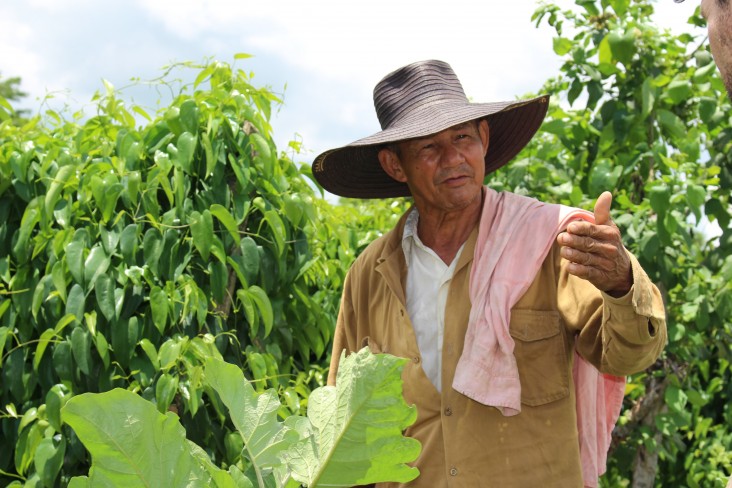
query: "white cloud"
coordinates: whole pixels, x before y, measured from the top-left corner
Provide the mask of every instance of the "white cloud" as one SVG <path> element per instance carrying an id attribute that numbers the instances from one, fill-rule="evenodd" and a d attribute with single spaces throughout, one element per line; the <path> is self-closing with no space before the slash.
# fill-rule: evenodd
<path id="1" fill-rule="evenodd" d="M 378 129 L 371 101 L 372 86 L 387 72 L 412 61 L 433 57 L 450 62 L 462 81 L 467 94 L 476 101 L 510 99 L 538 89 L 548 77 L 557 74 L 560 60 L 552 51 L 552 29 L 544 24 L 537 30 L 529 18 L 537 5 L 534 0 L 451 2 L 432 0 L 270 0 L 253 3 L 245 0 L 105 0 L 4 0 L 0 6 L 0 70 L 4 76 L 22 76 L 22 89 L 37 97 L 49 90 L 73 89 L 72 97 L 80 101 L 101 87 L 101 78 L 107 78 L 119 87 L 135 76 L 150 78 L 160 73 L 158 69 L 173 60 L 198 60 L 206 54 L 229 62 L 234 52 L 248 52 L 257 56 L 253 62 L 238 65 L 257 72 L 256 85 L 263 81 L 278 90 L 287 82 L 285 105 L 273 120 L 279 147 L 296 133 L 302 134 L 305 146 L 318 151 L 362 137 Z M 658 24 L 678 32 L 692 30 L 684 22 L 699 2 L 689 0 L 681 4 L 660 0 L 656 5 Z M 563 9 L 574 5 L 573 0 L 557 0 Z"/>

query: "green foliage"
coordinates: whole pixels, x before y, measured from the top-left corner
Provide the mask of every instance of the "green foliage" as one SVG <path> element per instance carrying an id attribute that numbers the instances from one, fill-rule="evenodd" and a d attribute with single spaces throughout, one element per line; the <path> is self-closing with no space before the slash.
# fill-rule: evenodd
<path id="1" fill-rule="evenodd" d="M 9 102 L 17 101 L 28 95 L 20 90 L 19 86 L 22 80 L 18 77 L 13 77 L 4 79 L 0 75 L 0 121 L 11 120 L 14 124 L 19 125 L 25 122 L 28 110 L 15 110 Z"/>
<path id="2" fill-rule="evenodd" d="M 194 70 L 194 83 L 179 87 L 162 80 L 177 96 L 155 116 L 138 106 L 127 106 L 109 83 L 95 98 L 96 115 L 84 120 L 49 111 L 19 126 L 6 119 L 0 123 L 0 402 L 0 482 L 43 478 L 45 487 L 66 482 L 85 468 L 86 455 L 76 436 L 59 422 L 59 411 L 72 395 L 125 388 L 155 402 L 160 412 L 177 411 L 189 438 L 209 450 L 215 463 L 228 459 L 231 425 L 215 423 L 220 413 L 204 400 L 203 370 L 206 359 L 215 355 L 243 367 L 259 392 L 272 387 L 287 400 L 278 414 L 302 413 L 311 388 L 324 384 L 322 362 L 326 361 L 343 278 L 353 256 L 352 237 L 340 240 L 342 222 L 331 221 L 330 205 L 314 193 L 307 168 L 299 168 L 284 154 L 277 154 L 268 120 L 276 97 L 269 89 L 253 87 L 249 74 L 217 61 L 201 66 L 183 65 L 169 69 Z"/>
<path id="3" fill-rule="evenodd" d="M 648 478 L 658 486 L 724 486 L 732 468 L 730 437 L 732 388 L 728 382 L 732 325 L 730 276 L 732 247 L 730 192 L 732 181 L 730 105 L 704 39 L 706 31 L 700 29 L 699 40 L 688 34 L 676 36 L 650 22 L 653 6 L 649 0 L 577 0 L 574 10 L 563 10 L 552 4 L 542 4 L 533 16 L 537 24 L 546 23 L 556 31 L 554 50 L 564 61 L 559 77 L 547 81 L 542 91 L 553 95 L 549 113 L 538 136 L 519 158 L 493 177 L 492 186 L 590 209 L 596 197 L 605 189 L 614 192 L 613 219 L 621 227 L 625 242 L 663 292 L 668 316 L 669 342 L 663 358 L 651 369 L 630 379 L 625 409 L 616 433 L 606 486 L 647 486 Z M 709 234 L 710 222 L 718 224 L 722 235 Z M 697 15 L 689 21 L 699 26 L 704 23 Z"/>
<path id="4" fill-rule="evenodd" d="M 209 394 L 213 402 L 222 401 L 241 437 L 240 457 L 225 470 L 214 465 L 204 451 L 185 439 L 185 432 L 174 413 L 159 413 L 153 404 L 126 390 L 116 389 L 106 393 L 79 395 L 70 400 L 63 410 L 63 418 L 73 429 L 91 453 L 93 461 L 88 477 L 72 478 L 70 486 L 132 487 L 137 486 L 210 486 L 226 487 L 245 486 L 299 486 L 299 482 L 309 486 L 347 486 L 383 481 L 410 481 L 418 475 L 418 471 L 403 464 L 415 460 L 420 450 L 418 441 L 402 437 L 402 431 L 416 420 L 416 411 L 401 400 L 401 372 L 406 360 L 384 355 L 373 355 L 366 349 L 342 359 L 336 387 L 322 387 L 313 391 L 307 417 L 289 416 L 284 423 L 277 420 L 278 400 L 275 390 L 256 393 L 238 367 L 215 357 L 206 361 L 204 382 L 210 389 Z"/>

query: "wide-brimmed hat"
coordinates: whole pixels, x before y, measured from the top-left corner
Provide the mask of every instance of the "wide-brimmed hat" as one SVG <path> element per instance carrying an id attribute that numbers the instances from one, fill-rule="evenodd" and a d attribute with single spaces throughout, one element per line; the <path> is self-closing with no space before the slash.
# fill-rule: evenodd
<path id="1" fill-rule="evenodd" d="M 487 119 L 490 127 L 489 147 L 485 160 L 487 174 L 506 164 L 529 142 L 543 121 L 548 105 L 548 96 L 518 101 L 486 103 L 469 103 L 460 82 L 449 64 L 434 59 L 414 63 L 393 71 L 381 80 L 374 89 L 374 103 L 382 131 L 344 146 L 326 151 L 315 158 L 312 167 L 314 177 L 325 190 L 339 196 L 358 198 L 383 198 L 409 196 L 410 192 L 406 184 L 392 179 L 382 168 L 378 160 L 378 151 L 390 143 L 428 136 L 470 120 Z"/>

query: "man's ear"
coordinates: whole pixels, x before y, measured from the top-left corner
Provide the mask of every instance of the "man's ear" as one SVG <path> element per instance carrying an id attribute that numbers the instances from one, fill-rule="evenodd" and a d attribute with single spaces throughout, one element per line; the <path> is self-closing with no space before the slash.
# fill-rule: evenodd
<path id="1" fill-rule="evenodd" d="M 481 139 L 484 150 L 484 158 L 487 153 L 489 145 L 489 141 L 490 137 L 489 138 L 490 131 L 488 121 L 484 119 L 481 119 L 478 125 L 479 134 Z"/>
<path id="2" fill-rule="evenodd" d="M 401 162 L 398 156 L 392 149 L 385 148 L 378 151 L 378 158 L 382 168 L 390 177 L 399 182 L 406 183 L 406 176 L 402 168 Z"/>

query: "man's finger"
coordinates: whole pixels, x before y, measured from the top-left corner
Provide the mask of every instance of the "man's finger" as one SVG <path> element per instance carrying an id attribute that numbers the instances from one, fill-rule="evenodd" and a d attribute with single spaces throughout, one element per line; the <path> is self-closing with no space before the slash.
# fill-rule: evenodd
<path id="1" fill-rule="evenodd" d="M 594 213 L 595 223 L 598 225 L 606 225 L 610 223 L 610 210 L 612 202 L 612 194 L 608 191 L 604 191 L 598 198 L 595 205 L 594 209 Z"/>

